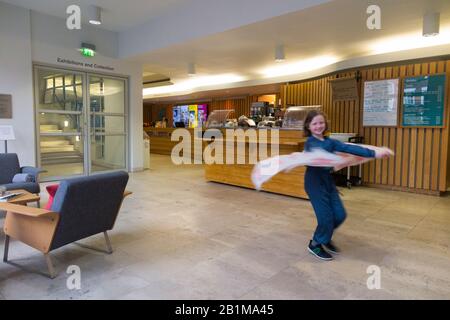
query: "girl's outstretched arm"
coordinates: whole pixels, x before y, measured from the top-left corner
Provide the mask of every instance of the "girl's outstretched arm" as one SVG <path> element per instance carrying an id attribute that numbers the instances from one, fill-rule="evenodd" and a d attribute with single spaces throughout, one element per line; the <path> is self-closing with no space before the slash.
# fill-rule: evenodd
<path id="1" fill-rule="evenodd" d="M 343 143 L 337 140 L 333 139 L 331 139 L 333 143 L 333 151 L 335 151 L 347 153 L 363 157 L 370 158 L 375 158 L 377 153 L 373 150 L 356 145 Z"/>

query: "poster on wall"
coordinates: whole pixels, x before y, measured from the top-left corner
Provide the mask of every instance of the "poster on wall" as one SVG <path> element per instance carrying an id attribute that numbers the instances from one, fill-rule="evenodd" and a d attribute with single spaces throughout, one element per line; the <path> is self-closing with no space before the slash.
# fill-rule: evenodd
<path id="1" fill-rule="evenodd" d="M 196 128 L 198 124 L 198 112 L 197 105 L 189 105 L 189 128 Z"/>
<path id="2" fill-rule="evenodd" d="M 181 121 L 181 113 L 180 108 L 179 106 L 175 106 L 172 108 L 173 116 L 173 127 L 177 127 L 181 126 L 179 124 Z M 177 124 L 178 122 L 178 126 Z"/>
<path id="3" fill-rule="evenodd" d="M 184 123 L 184 127 L 188 127 L 189 123 L 189 106 L 187 105 L 183 105 L 178 107 L 180 108 L 180 113 L 181 117 L 180 121 Z"/>
<path id="4" fill-rule="evenodd" d="M 12 95 L 10 94 L 0 94 L 0 118 L 5 119 L 11 119 L 12 117 Z"/>
<path id="5" fill-rule="evenodd" d="M 440 127 L 444 126 L 444 108 L 445 88 L 446 78 L 445 74 L 440 74 L 436 75 L 432 75 L 404 78 L 403 94 L 402 115 L 402 126 L 407 127 Z"/>
<path id="6" fill-rule="evenodd" d="M 363 116 L 363 126 L 397 126 L 398 120 L 398 97 L 399 79 L 387 79 L 389 80 L 367 81 L 364 84 Z"/>
<path id="7" fill-rule="evenodd" d="M 207 118 L 207 105 L 205 104 L 201 104 L 197 106 L 198 112 L 198 126 L 201 127 L 206 124 Z"/>

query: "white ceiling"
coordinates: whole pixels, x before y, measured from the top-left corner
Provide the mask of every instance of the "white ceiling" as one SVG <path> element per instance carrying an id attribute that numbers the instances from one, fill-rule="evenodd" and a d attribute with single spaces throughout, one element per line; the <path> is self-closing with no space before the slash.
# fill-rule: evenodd
<path id="1" fill-rule="evenodd" d="M 318 0 L 296 0 L 313 5 L 307 8 L 206 36 L 207 32 L 173 45 L 168 41 L 164 47 L 142 52 L 126 59 L 143 63 L 145 80 L 169 78 L 176 84 L 187 79 L 187 64 L 194 62 L 198 76 L 228 74 L 228 73 L 239 74 L 244 80 L 236 84 L 194 89 L 195 91 L 288 81 L 287 78 L 264 78 L 260 71 L 268 67 L 288 65 L 292 63 L 324 55 L 336 57 L 336 63 L 333 68 L 320 70 L 330 72 L 343 67 L 362 65 L 420 57 L 419 49 L 400 51 L 416 45 L 425 39 L 421 36 L 423 13 L 430 11 L 440 12 L 441 33 L 438 38 L 428 39 L 430 42 L 439 40 L 444 44 L 438 47 L 427 47 L 426 52 L 423 50 L 420 53 L 423 56 L 450 54 L 450 0 L 331 0 L 328 4 Z M 108 30 L 127 33 L 137 30 L 144 31 L 148 21 L 158 21 L 174 12 L 192 12 L 193 7 L 204 4 L 201 0 L 77 0 L 83 11 L 83 7 L 94 4 L 104 8 L 104 22 L 101 27 Z M 47 14 L 66 17 L 65 9 L 69 4 L 74 4 L 73 0 L 0 0 Z M 370 30 L 365 26 L 368 14 L 365 12 L 368 6 L 375 3 L 381 10 L 381 30 Z M 278 44 L 284 44 L 287 59 L 281 64 L 274 64 L 274 49 Z M 190 27 L 184 23 L 173 30 L 160 29 L 162 37 L 178 38 L 172 33 Z M 372 47 L 374 44 L 395 37 L 391 42 L 380 45 L 384 52 L 394 52 L 383 55 Z M 291 79 L 300 79 L 311 76 L 309 73 L 293 75 Z M 264 3 L 276 6 L 278 1 L 265 0 Z M 233 21 L 233 16 L 224 16 L 222 19 Z M 216 2 L 222 5 L 231 4 L 231 2 Z M 191 11 L 182 9 L 190 6 Z M 283 0 L 283 3 L 295 3 Z M 235 15 L 247 15 L 240 12 Z M 404 47 L 395 49 L 400 44 Z M 203 27 L 208 30 L 208 24 Z M 232 4 L 239 5 L 239 1 Z"/>
<path id="2" fill-rule="evenodd" d="M 262 77 L 260 71 L 266 67 L 278 65 L 274 62 L 274 51 L 277 44 L 284 44 L 287 59 L 284 64 L 323 55 L 332 55 L 338 57 L 338 62 L 376 54 L 371 45 L 376 42 L 395 36 L 405 36 L 410 35 L 419 39 L 422 38 L 422 16 L 428 10 L 441 12 L 441 31 L 450 31 L 450 1 L 410 0 L 376 0 L 381 9 L 382 30 L 369 30 L 366 25 L 367 15 L 366 8 L 374 1 L 358 0 L 337 0 L 332 2 L 285 15 L 177 45 L 153 51 L 139 56 L 137 60 L 144 64 L 144 70 L 167 75 L 174 81 L 187 78 L 187 66 L 189 62 L 195 62 L 198 75 L 237 73 L 254 80 Z M 382 49 L 391 50 L 389 44 Z M 450 44 L 450 37 L 446 40 Z"/>
<path id="3" fill-rule="evenodd" d="M 19 6 L 39 12 L 63 18 L 67 18 L 66 10 L 67 6 L 75 4 L 80 6 L 82 15 L 82 19 L 86 24 L 87 22 L 83 17 L 83 11 L 90 5 L 95 5 L 102 8 L 102 16 L 103 22 L 100 28 L 111 31 L 119 32 L 137 26 L 162 15 L 164 15 L 170 11 L 188 5 L 194 0 L 75 0 L 2 0 L 0 1 Z"/>
<path id="4" fill-rule="evenodd" d="M 174 96 L 158 97 L 150 99 L 145 100 L 152 103 L 171 103 L 182 102 L 186 103 L 191 101 L 194 102 L 199 102 L 214 99 L 230 99 L 247 97 L 251 95 L 259 95 L 272 94 L 280 91 L 280 84 L 274 83 L 269 84 L 254 86 L 239 87 L 226 89 L 209 90 Z"/>

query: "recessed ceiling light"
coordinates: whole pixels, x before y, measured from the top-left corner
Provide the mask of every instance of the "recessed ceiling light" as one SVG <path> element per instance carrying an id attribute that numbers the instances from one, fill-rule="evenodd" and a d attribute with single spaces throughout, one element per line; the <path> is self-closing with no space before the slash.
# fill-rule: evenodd
<path id="1" fill-rule="evenodd" d="M 440 14 L 435 12 L 436 13 L 428 13 L 424 15 L 423 20 L 423 36 L 426 37 L 435 36 L 439 34 L 440 20 Z"/>
<path id="2" fill-rule="evenodd" d="M 195 64 L 193 63 L 189 63 L 188 66 L 188 76 L 192 77 L 196 75 L 196 71 Z"/>
<path id="3" fill-rule="evenodd" d="M 102 11 L 100 7 L 96 6 L 89 6 L 88 13 L 88 20 L 90 24 L 99 25 L 102 23 L 102 19 L 101 14 Z"/>
<path id="4" fill-rule="evenodd" d="M 278 45 L 275 49 L 275 61 L 277 62 L 281 62 L 285 60 L 284 46 L 282 45 Z"/>

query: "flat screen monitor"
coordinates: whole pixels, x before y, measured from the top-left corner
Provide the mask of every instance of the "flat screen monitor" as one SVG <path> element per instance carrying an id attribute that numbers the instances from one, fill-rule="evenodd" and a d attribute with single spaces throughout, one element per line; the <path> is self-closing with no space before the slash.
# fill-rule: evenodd
<path id="1" fill-rule="evenodd" d="M 198 120 L 197 105 L 189 105 L 189 128 L 196 128 L 198 124 Z"/>
<path id="2" fill-rule="evenodd" d="M 181 105 L 183 106 L 179 106 L 180 110 L 180 112 L 181 116 L 180 121 L 185 123 L 185 127 L 188 127 L 189 125 L 189 106 L 187 105 Z"/>
<path id="3" fill-rule="evenodd" d="M 181 121 L 181 111 L 179 106 L 174 106 L 172 110 L 173 114 L 173 127 L 176 127 L 176 123 Z"/>
<path id="4" fill-rule="evenodd" d="M 198 118 L 198 126 L 202 126 L 206 123 L 207 119 L 207 105 L 205 104 L 201 104 L 197 106 Z"/>

